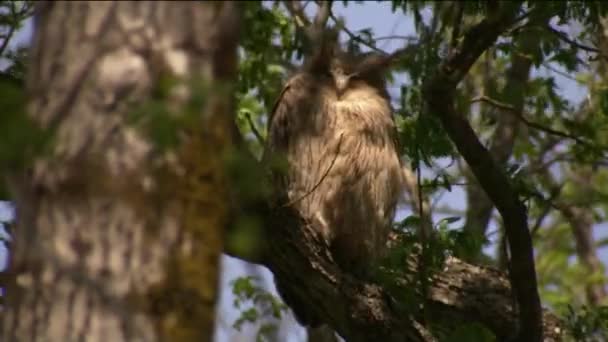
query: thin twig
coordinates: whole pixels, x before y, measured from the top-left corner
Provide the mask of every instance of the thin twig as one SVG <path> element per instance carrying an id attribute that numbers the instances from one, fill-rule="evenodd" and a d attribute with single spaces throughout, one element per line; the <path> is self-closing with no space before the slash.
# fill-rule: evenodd
<path id="1" fill-rule="evenodd" d="M 1 57 L 4 53 L 4 52 L 8 46 L 8 44 L 12 37 L 14 33 L 16 27 L 17 15 L 16 11 L 15 4 L 14 2 L 10 2 L 10 12 L 11 20 L 9 30 L 8 32 L 4 38 L 1 46 L 0 47 L 0 55 Z"/>
<path id="2" fill-rule="evenodd" d="M 466 186 L 470 185 L 470 183 L 462 182 L 456 182 L 454 183 L 449 183 L 450 186 Z M 436 187 L 436 184 L 422 184 L 421 187 L 424 188 L 432 188 Z"/>
<path id="3" fill-rule="evenodd" d="M 574 40 L 569 38 L 567 34 L 554 28 L 547 24 L 546 29 L 553 33 L 561 40 L 573 46 L 585 51 L 595 53 L 601 55 L 603 56 L 601 57 L 607 58 L 606 56 L 602 55 L 601 51 L 599 49 L 592 47 L 579 43 Z"/>
<path id="4" fill-rule="evenodd" d="M 569 79 L 578 83 L 582 83 L 580 81 L 570 75 L 551 66 L 549 63 L 545 62 L 541 64 L 541 65 L 547 69 L 561 76 Z"/>
<path id="5" fill-rule="evenodd" d="M 396 39 L 410 41 L 417 41 L 419 37 L 411 36 L 391 35 L 387 35 L 389 36 L 383 36 L 375 38 L 374 39 L 375 41 L 390 40 Z"/>
<path id="6" fill-rule="evenodd" d="M 254 135 L 260 144 L 263 146 L 265 145 L 265 140 L 258 130 L 249 113 L 246 113 L 245 116 L 247 120 L 251 130 Z"/>
<path id="7" fill-rule="evenodd" d="M 323 175 L 320 179 L 311 190 L 306 193 L 300 197 L 289 202 L 281 206 L 284 207 L 288 207 L 302 200 L 307 197 L 314 192 L 327 176 L 333 167 L 338 156 L 340 151 L 343 135 L 344 134 L 341 134 L 338 142 L 337 149 L 337 150 L 332 161 L 330 165 Z"/>
<path id="8" fill-rule="evenodd" d="M 311 23 L 309 19 L 306 15 L 300 2 L 301 1 L 282 1 L 287 10 L 290 14 L 295 20 L 297 26 L 301 29 L 308 27 Z"/>
<path id="9" fill-rule="evenodd" d="M 530 121 L 523 116 L 517 109 L 510 105 L 496 100 L 484 95 L 475 98 L 471 100 L 471 103 L 480 102 L 484 102 L 496 107 L 502 109 L 506 110 L 514 114 L 517 118 L 523 122 L 528 126 L 547 133 L 565 138 L 571 139 L 583 145 L 594 148 L 595 146 L 578 137 L 565 132 L 560 131 L 549 128 L 534 122 Z"/>
<path id="10" fill-rule="evenodd" d="M 551 190 L 550 197 L 544 201 L 545 205 L 542 212 L 537 218 L 534 225 L 531 229 L 531 236 L 534 237 L 541 226 L 544 220 L 548 215 L 554 207 L 553 201 L 559 197 L 563 188 L 564 184 L 561 184 Z"/>
<path id="11" fill-rule="evenodd" d="M 0 56 L 2 56 L 3 55 L 5 50 L 8 46 L 9 41 L 10 41 L 15 30 L 15 26 L 11 26 L 8 32 L 4 38 L 1 46 L 0 47 Z"/>
<path id="12" fill-rule="evenodd" d="M 358 42 L 375 51 L 383 54 L 387 54 L 386 52 L 381 49 L 378 48 L 362 39 L 361 37 L 351 31 L 344 25 L 340 25 L 341 30 L 347 34 L 351 40 Z M 334 13 L 330 13 L 330 17 L 335 24 L 339 25 L 340 23 L 339 19 L 335 17 Z"/>

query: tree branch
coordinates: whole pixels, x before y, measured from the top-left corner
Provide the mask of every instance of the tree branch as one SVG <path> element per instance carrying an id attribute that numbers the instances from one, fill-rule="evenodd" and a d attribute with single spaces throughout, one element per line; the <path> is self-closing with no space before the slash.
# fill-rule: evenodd
<path id="1" fill-rule="evenodd" d="M 570 39 L 567 34 L 559 30 L 554 28 L 547 24 L 546 29 L 549 31 L 554 34 L 561 40 L 575 47 L 585 51 L 595 53 L 603 57 L 604 58 L 608 58 L 607 56 L 603 55 L 601 51 L 599 49 L 592 47 L 579 43 L 574 40 Z"/>
<path id="2" fill-rule="evenodd" d="M 2 56 L 8 45 L 11 39 L 15 29 L 15 26 L 11 26 L 9 29 L 7 34 L 3 37 L 3 41 L 1 46 L 0 44 L 0 56 Z"/>
<path id="3" fill-rule="evenodd" d="M 317 42 L 320 38 L 326 26 L 329 16 L 330 18 L 332 1 L 323 1 L 317 2 L 319 8 L 312 21 L 306 16 L 301 1 L 283 1 L 284 4 L 287 10 L 295 20 L 297 29 L 311 42 Z"/>
<path id="4" fill-rule="evenodd" d="M 348 341 L 434 341 L 418 322 L 423 322 L 422 313 L 418 308 L 402 310 L 398 308 L 408 307 L 408 303 L 395 298 L 387 290 L 376 284 L 357 279 L 338 268 L 331 258 L 327 248 L 314 233 L 314 229 L 290 208 L 269 208 L 265 209 L 266 235 L 273 237 L 265 239 L 265 256 L 262 260 L 245 258 L 241 255 L 230 253 L 230 255 L 250 262 L 261 263 L 272 271 L 277 282 L 288 288 L 291 296 L 283 298 L 298 317 L 311 320 L 317 323 L 322 322 L 329 325 Z M 485 325 L 495 334 L 498 340 L 505 340 L 512 335 L 517 323 L 516 312 L 512 306 L 512 297 L 508 279 L 502 272 L 493 269 L 471 265 L 451 256 L 445 262 L 440 272 L 433 274 L 428 291 L 426 302 L 433 318 L 445 327 L 476 322 Z M 544 312 L 543 332 L 547 339 L 561 340 L 564 331 L 560 319 L 548 312 Z M 418 257 L 410 254 L 407 261 L 407 274 L 416 274 L 418 270 Z M 394 281 L 411 287 L 416 279 L 399 278 Z M 416 292 L 412 302 L 422 301 L 420 292 Z M 403 239 L 397 232 L 392 234 L 391 241 Z"/>
<path id="5" fill-rule="evenodd" d="M 465 117 L 456 111 L 454 104 L 454 95 L 456 86 L 467 73 L 472 65 L 484 51 L 494 44 L 497 38 L 513 23 L 515 10 L 511 9 L 503 9 L 497 14 L 491 15 L 470 29 L 464 36 L 462 44 L 440 66 L 424 87 L 424 97 L 431 112 L 439 117 L 447 133 L 467 162 L 476 177 L 502 216 L 506 229 L 512 261 L 510 267 L 511 282 L 518 303 L 519 315 L 518 340 L 525 341 L 541 341 L 543 333 L 540 300 L 538 293 L 531 236 L 528 228 L 526 208 L 520 200 L 518 194 L 514 191 L 506 174 L 496 163 L 488 151 L 481 143 Z"/>
<path id="6" fill-rule="evenodd" d="M 484 102 L 490 104 L 495 107 L 501 109 L 508 111 L 516 116 L 517 118 L 528 126 L 538 130 L 549 134 L 554 135 L 573 140 L 578 143 L 582 145 L 586 146 L 590 148 L 598 148 L 603 149 L 603 147 L 594 145 L 578 137 L 565 132 L 560 131 L 549 128 L 537 123 L 530 121 L 523 116 L 517 109 L 510 105 L 491 98 L 487 96 L 483 95 L 484 96 L 478 96 L 471 100 L 472 103 L 479 102 Z"/>
<path id="7" fill-rule="evenodd" d="M 259 143 L 263 146 L 265 145 L 265 140 L 261 133 L 260 133 L 252 119 L 250 114 L 246 112 L 245 116 L 248 123 L 250 127 L 250 129 L 258 142 Z"/>
<path id="8" fill-rule="evenodd" d="M 362 39 L 362 38 L 353 32 L 348 29 L 345 25 L 341 25 L 341 21 L 332 14 L 334 13 L 330 13 L 330 16 L 333 22 L 352 40 L 358 42 L 374 51 L 384 54 L 386 54 L 386 52 L 381 49 L 378 48 Z"/>
<path id="9" fill-rule="evenodd" d="M 310 26 L 311 22 L 304 12 L 304 10 L 300 1 L 283 1 L 286 8 L 290 14 L 294 19 L 298 28 L 303 29 Z"/>

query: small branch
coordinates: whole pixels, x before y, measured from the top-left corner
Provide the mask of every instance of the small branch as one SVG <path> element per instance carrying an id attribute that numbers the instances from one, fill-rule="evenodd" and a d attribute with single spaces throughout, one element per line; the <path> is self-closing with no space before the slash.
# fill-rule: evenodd
<path id="1" fill-rule="evenodd" d="M 352 40 L 358 42 L 367 47 L 375 51 L 384 54 L 388 54 L 384 51 L 376 47 L 362 39 L 362 38 L 348 29 L 345 25 L 341 25 L 339 19 L 335 17 L 333 13 L 330 13 L 330 17 L 335 24 L 338 25 L 341 30 Z"/>
<path id="2" fill-rule="evenodd" d="M 547 69 L 561 76 L 576 82 L 578 83 L 582 83 L 574 77 L 568 74 L 553 67 L 548 63 L 547 62 L 543 62 L 541 65 Z"/>
<path id="3" fill-rule="evenodd" d="M 332 1 L 320 1 L 320 5 L 317 1 L 319 8 L 317 12 L 313 21 L 313 28 L 317 33 L 324 29 L 331 14 Z"/>
<path id="4" fill-rule="evenodd" d="M 488 97 L 484 95 L 475 98 L 471 100 L 471 103 L 480 102 L 484 102 L 489 104 L 497 108 L 501 109 L 506 110 L 514 114 L 520 120 L 528 126 L 552 135 L 554 135 L 573 140 L 576 142 L 591 148 L 597 148 L 592 144 L 587 142 L 576 136 L 560 131 L 549 128 L 534 122 L 532 122 L 527 119 L 518 111 L 514 107 L 510 105 Z"/>
<path id="5" fill-rule="evenodd" d="M 0 45 L 0 56 L 4 56 L 3 55 L 5 51 L 8 46 L 8 44 L 11 39 L 13 34 L 14 34 L 15 28 L 14 26 L 11 26 L 9 29 L 8 33 L 6 35 L 3 39 L 2 45 Z"/>
<path id="6" fill-rule="evenodd" d="M 451 183 L 448 185 L 453 186 L 466 186 L 470 185 L 470 183 L 464 182 L 454 182 L 456 183 Z M 424 184 L 420 186 L 423 188 L 432 188 L 436 186 L 433 184 Z"/>
<path id="7" fill-rule="evenodd" d="M 265 145 L 265 140 L 258 130 L 249 113 L 246 113 L 245 116 L 247 120 L 251 130 L 254 135 L 260 144 L 263 146 Z"/>
<path id="8" fill-rule="evenodd" d="M 295 199 L 282 205 L 282 207 L 290 207 L 294 205 L 296 203 L 302 200 L 314 192 L 318 187 L 325 179 L 333 167 L 338 156 L 339 155 L 342 142 L 343 134 L 340 137 L 339 142 L 338 140 L 337 150 L 331 163 L 327 169 L 317 183 L 306 193 L 298 198 Z"/>
<path id="9" fill-rule="evenodd" d="M 300 1 L 283 1 L 284 4 L 287 10 L 294 19 L 298 28 L 303 29 L 310 26 L 311 24 L 310 20 L 306 15 Z"/>
<path id="10" fill-rule="evenodd" d="M 12 37 L 15 31 L 16 25 L 14 21 L 16 21 L 17 17 L 17 15 L 14 2 L 11 2 L 10 5 L 10 14 L 12 18 L 10 26 L 8 32 L 3 39 L 2 45 L 0 47 L 0 56 L 4 56 L 3 55 L 5 51 L 8 46 L 8 44 Z"/>
<path id="11" fill-rule="evenodd" d="M 531 236 L 534 237 L 541 226 L 544 220 L 555 206 L 553 205 L 553 201 L 559 197 L 563 188 L 564 184 L 560 184 L 562 185 L 557 186 L 551 190 L 550 197 L 547 199 L 543 200 L 545 203 L 543 210 L 536 220 L 534 225 L 531 229 Z"/>
<path id="12" fill-rule="evenodd" d="M 316 42 L 319 37 L 325 28 L 326 24 L 331 12 L 332 1 L 326 1 L 316 2 L 319 8 L 312 22 L 306 15 L 303 8 L 301 1 L 283 1 L 284 4 L 287 10 L 295 20 L 297 28 L 302 31 L 307 38 L 312 42 Z"/>
<path id="13" fill-rule="evenodd" d="M 15 31 L 17 24 L 26 18 L 33 14 L 33 7 L 30 3 L 26 2 L 22 2 L 21 7 L 18 11 L 16 2 L 10 2 L 10 8 L 11 24 L 9 29 L 7 33 L 2 37 L 3 41 L 0 47 L 0 56 L 3 55 Z"/>
<path id="14" fill-rule="evenodd" d="M 417 41 L 419 37 L 411 36 L 391 35 L 387 35 L 389 36 L 383 36 L 374 38 L 375 41 L 390 40 L 397 40 L 395 39 L 410 41 Z"/>
<path id="15" fill-rule="evenodd" d="M 409 167 L 403 166 L 402 169 L 402 174 L 406 190 L 408 194 L 410 203 L 413 212 L 418 211 L 422 222 L 421 227 L 426 231 L 432 229 L 431 208 L 428 198 L 419 191 L 422 186 L 417 179 L 417 174 L 414 174 Z"/>
<path id="16" fill-rule="evenodd" d="M 567 34 L 554 28 L 547 24 L 546 29 L 548 30 L 554 34 L 561 40 L 575 47 L 585 51 L 595 53 L 602 56 L 603 57 L 608 59 L 608 57 L 604 56 L 599 49 L 585 45 L 579 43 L 574 40 L 570 39 Z"/>

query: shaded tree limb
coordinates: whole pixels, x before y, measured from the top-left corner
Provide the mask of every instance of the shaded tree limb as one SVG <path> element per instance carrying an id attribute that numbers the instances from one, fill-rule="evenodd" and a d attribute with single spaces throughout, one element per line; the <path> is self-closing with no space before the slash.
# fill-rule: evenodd
<path id="1" fill-rule="evenodd" d="M 408 304 L 397 300 L 379 285 L 355 278 L 337 267 L 324 244 L 316 236 L 313 229 L 290 208 L 269 208 L 265 211 L 266 233 L 273 238 L 264 239 L 263 258 L 249 259 L 231 251 L 227 251 L 231 256 L 266 266 L 272 271 L 276 280 L 289 287 L 294 296 L 288 303 L 297 316 L 309 318 L 329 325 L 348 341 L 434 341 L 429 333 L 421 327 L 422 312 L 417 309 L 403 311 L 398 308 Z M 495 334 L 499 341 L 508 339 L 513 333 L 517 324 L 517 315 L 512 306 L 513 302 L 508 279 L 504 273 L 493 269 L 471 265 L 456 258 L 448 258 L 441 270 L 432 276 L 426 302 L 436 323 L 450 326 L 475 322 L 483 324 Z M 550 312 L 544 311 L 543 330 L 546 341 L 560 341 L 564 333 L 560 320 Z M 418 257 L 413 255 L 408 257 L 407 268 L 414 276 L 418 268 Z M 397 279 L 397 281 L 411 284 L 416 279 Z M 396 233 L 390 238 L 394 241 L 403 238 Z M 413 301 L 417 302 L 422 299 L 418 291 Z"/>
<path id="2" fill-rule="evenodd" d="M 543 333 L 540 299 L 538 294 L 531 236 L 528 227 L 526 209 L 511 185 L 507 176 L 494 160 L 488 151 L 480 142 L 476 134 L 462 114 L 457 112 L 454 106 L 454 98 L 455 88 L 481 54 L 495 42 L 499 35 L 512 25 L 514 18 L 514 9 L 503 9 L 499 14 L 491 15 L 465 33 L 463 41 L 455 53 L 445 59 L 425 85 L 424 96 L 430 112 L 439 117 L 445 130 L 500 213 L 504 222 L 509 243 L 511 257 L 510 272 L 511 281 L 518 304 L 519 320 L 517 341 L 541 341 Z"/>

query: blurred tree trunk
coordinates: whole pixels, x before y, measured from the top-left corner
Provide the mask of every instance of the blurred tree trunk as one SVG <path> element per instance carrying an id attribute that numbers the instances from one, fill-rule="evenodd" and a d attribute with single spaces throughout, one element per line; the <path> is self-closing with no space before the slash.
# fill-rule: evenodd
<path id="1" fill-rule="evenodd" d="M 587 206 L 580 206 L 559 202 L 558 201 L 557 206 L 564 217 L 568 222 L 572 228 L 576 249 L 577 256 L 580 262 L 587 270 L 589 277 L 597 280 L 586 281 L 585 291 L 587 303 L 591 306 L 599 305 L 607 295 L 605 285 L 602 280 L 604 272 L 602 264 L 598 256 L 593 234 L 593 226 L 595 222 L 593 209 Z M 578 186 L 590 188 L 588 182 L 592 179 L 589 174 L 584 172 L 580 167 L 576 167 L 577 171 L 582 173 L 574 179 Z"/>
<path id="2" fill-rule="evenodd" d="M 239 19 L 237 7 L 233 2 L 161 2 L 84 1 L 80 2 L 40 2 L 35 20 L 35 34 L 27 83 L 30 98 L 28 111 L 34 121 L 53 137 L 46 154 L 33 161 L 32 167 L 16 177 L 12 183 L 17 210 L 17 220 L 10 271 L 13 281 L 9 285 L 0 341 L 208 341 L 212 340 L 218 277 L 219 256 L 223 248 L 223 231 L 229 219 L 229 195 L 226 189 L 221 157 L 233 143 L 231 81 L 235 78 Z M 175 91 L 166 95 L 171 114 L 159 114 L 161 105 L 150 106 L 148 101 L 162 94 L 166 75 L 177 80 Z M 190 101 L 188 83 L 194 80 L 203 81 L 205 91 L 196 93 L 203 101 Z M 176 123 L 175 145 L 162 143 L 164 124 Z M 139 110 L 146 121 L 130 121 Z M 189 125 L 179 125 L 187 117 Z"/>

